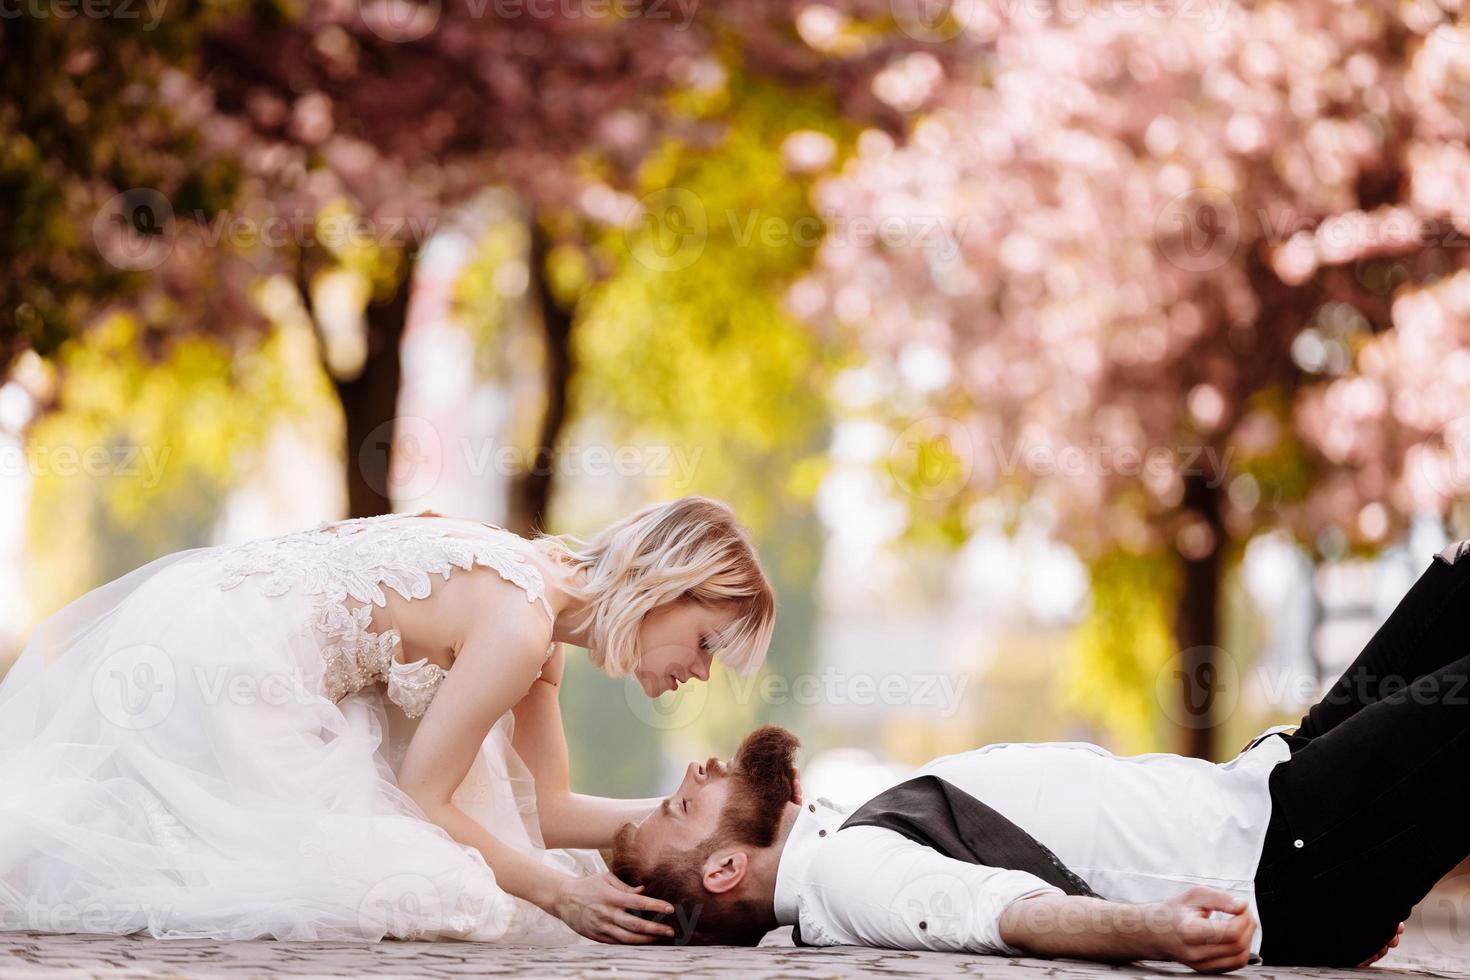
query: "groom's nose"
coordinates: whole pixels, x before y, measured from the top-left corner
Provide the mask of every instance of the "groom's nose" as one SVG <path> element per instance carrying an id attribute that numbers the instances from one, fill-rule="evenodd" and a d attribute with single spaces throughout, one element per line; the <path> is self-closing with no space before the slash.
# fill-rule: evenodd
<path id="1" fill-rule="evenodd" d="M 712 757 L 704 763 L 692 762 L 689 767 L 687 777 L 698 785 L 702 785 L 722 774 L 720 770 L 720 763 Z"/>

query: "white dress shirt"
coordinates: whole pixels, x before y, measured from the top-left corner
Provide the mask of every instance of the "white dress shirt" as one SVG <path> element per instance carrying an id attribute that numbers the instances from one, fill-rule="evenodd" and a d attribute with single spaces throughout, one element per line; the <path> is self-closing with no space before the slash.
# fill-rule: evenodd
<path id="1" fill-rule="evenodd" d="M 1258 955 L 1261 939 L 1253 879 L 1263 847 L 1271 806 L 1267 781 L 1272 768 L 1290 756 L 1285 740 L 1259 737 L 1244 753 L 1223 765 L 1161 752 L 1123 758 L 1087 743 L 1001 744 L 934 760 L 917 773 L 937 775 L 998 811 L 1050 849 L 1104 899 L 1130 903 L 1160 901 L 1196 885 L 1207 885 L 1246 900 L 1258 924 L 1250 952 Z M 864 826 L 836 832 L 850 812 L 821 799 L 804 805 L 790 832 L 777 871 L 773 908 L 780 924 L 799 924 L 803 941 L 813 945 L 853 945 L 1019 955 L 999 934 L 999 920 L 1006 907 L 1023 897 L 1062 891 L 1027 872 L 963 863 L 883 828 Z"/>

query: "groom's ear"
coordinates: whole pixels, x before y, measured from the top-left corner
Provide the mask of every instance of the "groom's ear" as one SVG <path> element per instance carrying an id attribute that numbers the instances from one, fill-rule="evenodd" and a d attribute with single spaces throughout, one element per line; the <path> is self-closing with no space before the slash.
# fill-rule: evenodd
<path id="1" fill-rule="evenodd" d="M 705 891 L 712 894 L 723 894 L 737 887 L 744 879 L 748 870 L 748 855 L 739 849 L 729 851 L 717 851 L 707 859 L 703 867 L 702 882 Z"/>

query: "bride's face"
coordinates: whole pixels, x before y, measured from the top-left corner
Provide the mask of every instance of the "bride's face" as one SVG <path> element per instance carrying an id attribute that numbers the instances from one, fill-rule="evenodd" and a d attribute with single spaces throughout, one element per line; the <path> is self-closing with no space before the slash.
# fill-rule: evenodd
<path id="1" fill-rule="evenodd" d="M 733 614 L 729 609 L 684 600 L 658 607 L 645 616 L 640 626 L 638 640 L 642 656 L 635 674 L 646 695 L 651 698 L 676 689 L 694 677 L 704 682 L 709 679 L 713 653 L 711 645 L 722 629 L 730 624 Z"/>

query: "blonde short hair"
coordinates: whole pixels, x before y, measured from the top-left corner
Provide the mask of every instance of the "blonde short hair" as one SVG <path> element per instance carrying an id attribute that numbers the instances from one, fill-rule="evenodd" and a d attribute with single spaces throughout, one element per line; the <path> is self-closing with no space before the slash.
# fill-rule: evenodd
<path id="1" fill-rule="evenodd" d="M 609 526 L 585 541 L 569 536 L 542 536 L 537 542 L 583 572 L 580 583 L 567 590 L 587 604 L 577 628 L 587 628 L 591 661 L 611 677 L 628 676 L 639 667 L 638 631 L 644 617 L 659 606 L 686 599 L 710 605 L 728 603 L 736 607 L 733 621 L 710 645 L 721 662 L 740 673 L 751 673 L 764 661 L 774 628 L 775 596 L 748 535 L 728 505 L 708 498 L 692 496 L 645 508 Z"/>

